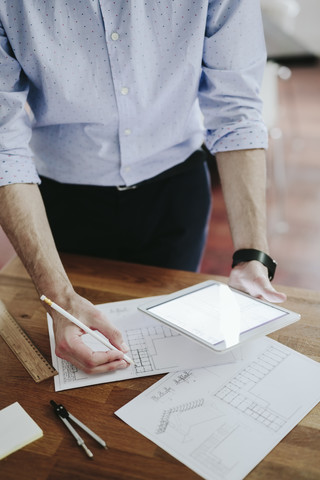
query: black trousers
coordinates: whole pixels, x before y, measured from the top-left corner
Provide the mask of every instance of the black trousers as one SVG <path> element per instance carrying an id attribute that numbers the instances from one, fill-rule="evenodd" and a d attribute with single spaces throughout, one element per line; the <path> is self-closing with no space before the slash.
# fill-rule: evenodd
<path id="1" fill-rule="evenodd" d="M 200 263 L 205 243 L 211 204 L 211 191 L 207 163 L 200 162 L 193 165 L 185 171 L 181 171 L 171 176 L 148 183 L 139 185 L 134 189 L 118 191 L 116 187 L 110 187 L 64 184 L 42 177 L 40 188 L 55 241 L 59 251 L 74 253 L 183 270 L 196 271 Z"/>

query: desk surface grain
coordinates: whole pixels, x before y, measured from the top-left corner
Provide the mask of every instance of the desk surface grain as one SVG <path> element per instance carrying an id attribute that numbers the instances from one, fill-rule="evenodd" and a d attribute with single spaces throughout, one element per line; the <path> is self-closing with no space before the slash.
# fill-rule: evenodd
<path id="1" fill-rule="evenodd" d="M 17 400 L 45 432 L 43 438 L 16 452 L 0 462 L 0 479 L 7 480 L 118 479 L 128 480 L 147 479 L 192 480 L 200 477 L 117 418 L 113 413 L 161 377 L 155 376 L 87 387 L 55 393 L 52 378 L 37 385 L 32 379 L 0 337 L 0 410 Z M 169 293 L 208 279 L 226 280 L 221 277 L 128 264 L 71 255 L 62 255 L 63 262 L 76 290 L 94 303 L 101 303 Z M 320 480 L 320 409 L 319 404 L 296 426 L 248 476 L 248 480 L 274 479 L 279 480 Z M 51 359 L 45 311 L 39 300 L 35 289 L 19 260 L 16 258 L 0 272 L 0 298 L 47 359 Z M 276 340 L 320 362 L 320 293 L 289 287 L 278 287 L 288 295 L 285 307 L 300 313 L 302 317 L 300 321 L 271 335 Z M 63 424 L 58 421 L 49 403 L 51 399 L 63 404 L 76 416 L 107 441 L 108 450 L 98 447 L 93 440 L 86 436 L 86 443 L 94 453 L 94 459 L 90 460 L 78 446 Z"/>

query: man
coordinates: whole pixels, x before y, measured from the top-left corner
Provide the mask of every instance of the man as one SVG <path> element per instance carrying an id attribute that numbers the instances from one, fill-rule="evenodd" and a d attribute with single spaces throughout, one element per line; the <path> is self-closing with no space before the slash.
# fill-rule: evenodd
<path id="1" fill-rule="evenodd" d="M 266 131 L 261 119 L 259 92 L 265 61 L 265 51 L 258 0 L 194 1 L 164 1 L 152 2 L 132 1 L 104 2 L 97 0 L 56 0 L 52 2 L 4 1 L 0 7 L 0 81 L 1 223 L 34 282 L 39 294 L 43 293 L 91 327 L 100 330 L 120 351 L 94 353 L 82 343 L 80 330 L 52 311 L 58 354 L 86 372 L 97 373 L 127 367 L 122 354 L 127 351 L 121 335 L 93 305 L 75 293 L 62 265 L 56 248 L 63 250 L 176 268 L 196 270 L 201 258 L 210 206 L 209 182 L 201 148 L 202 143 L 216 155 L 236 251 L 257 252 L 269 261 L 266 233 L 265 194 L 265 149 L 267 145 Z M 268 268 L 253 255 L 244 258 L 240 255 L 230 276 L 230 285 L 271 301 L 281 301 L 286 297 L 271 287 Z"/>

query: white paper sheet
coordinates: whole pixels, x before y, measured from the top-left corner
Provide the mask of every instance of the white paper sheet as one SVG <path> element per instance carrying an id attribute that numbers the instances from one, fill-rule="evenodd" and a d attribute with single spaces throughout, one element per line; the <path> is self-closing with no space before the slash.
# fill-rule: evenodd
<path id="1" fill-rule="evenodd" d="M 125 343 L 130 347 L 128 354 L 134 361 L 135 365 L 122 370 L 96 375 L 89 375 L 78 369 L 68 362 L 59 358 L 55 354 L 55 343 L 51 317 L 48 314 L 48 323 L 52 362 L 59 374 L 54 377 L 55 390 L 58 391 L 91 385 L 171 372 L 181 369 L 223 364 L 236 361 L 240 352 L 234 351 L 222 354 L 218 354 L 165 326 L 148 315 L 138 310 L 138 306 L 150 299 L 144 298 L 103 304 L 96 307 L 106 313 L 109 319 L 119 328 L 123 335 Z M 83 339 L 94 351 L 105 350 L 104 346 L 89 335 L 84 335 Z"/>
<path id="2" fill-rule="evenodd" d="M 244 478 L 320 400 L 320 364 L 267 337 L 263 337 L 241 346 L 243 359 L 233 364 L 183 371 L 169 374 L 116 412 L 120 418 L 207 480 L 239 480 Z"/>

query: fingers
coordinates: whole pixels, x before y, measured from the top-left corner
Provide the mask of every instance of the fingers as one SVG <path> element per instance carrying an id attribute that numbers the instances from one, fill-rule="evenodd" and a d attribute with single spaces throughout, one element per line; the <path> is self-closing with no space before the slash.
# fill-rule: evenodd
<path id="1" fill-rule="evenodd" d="M 84 333 L 81 329 L 54 311 L 50 312 L 53 319 L 56 345 L 56 352 L 57 356 L 68 361 L 78 368 L 89 374 L 94 374 L 110 372 L 119 369 L 127 368 L 129 364 L 124 359 L 124 353 L 128 351 L 128 347 L 124 344 L 121 332 L 113 326 L 102 312 L 97 309 L 90 303 L 78 296 L 76 309 L 69 308 L 70 313 L 94 330 L 100 331 L 118 350 L 110 350 L 102 346 L 107 351 L 93 351 L 84 343 L 82 338 Z"/>
<path id="2" fill-rule="evenodd" d="M 125 343 L 122 336 L 121 332 L 109 321 L 106 315 L 92 305 L 88 305 L 88 309 L 82 310 L 81 315 L 86 318 L 86 323 L 92 330 L 97 330 L 101 333 L 118 349 L 125 353 L 129 351 L 128 347 Z"/>
<path id="3" fill-rule="evenodd" d="M 286 300 L 286 296 L 284 293 L 278 292 L 274 289 L 270 282 L 268 278 L 264 277 L 257 277 L 254 282 L 247 281 L 248 289 L 248 293 L 253 296 L 273 303 L 280 303 Z"/>
<path id="4" fill-rule="evenodd" d="M 105 352 L 98 351 L 96 352 L 92 351 L 88 346 L 84 344 L 80 336 L 76 339 L 71 340 L 66 349 L 63 343 L 56 346 L 56 355 L 68 361 L 81 370 L 88 374 L 95 374 L 111 372 L 120 369 L 127 368 L 128 364 L 123 358 L 123 353 L 112 350 Z"/>
<path id="5" fill-rule="evenodd" d="M 259 298 L 274 303 L 280 303 L 286 301 L 286 296 L 285 294 L 274 289 L 270 282 L 267 269 L 260 263 L 256 261 L 252 261 L 239 265 L 232 270 L 229 279 L 229 285 L 234 288 L 242 291 L 254 297 Z"/>
<path id="6" fill-rule="evenodd" d="M 121 332 L 112 325 L 107 318 L 103 317 L 102 321 L 100 322 L 99 323 L 99 328 L 96 328 L 106 337 L 107 337 L 112 344 L 113 345 L 120 350 L 125 353 L 129 351 L 129 347 L 127 346 L 123 340 L 123 338 Z"/>

